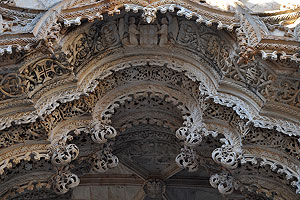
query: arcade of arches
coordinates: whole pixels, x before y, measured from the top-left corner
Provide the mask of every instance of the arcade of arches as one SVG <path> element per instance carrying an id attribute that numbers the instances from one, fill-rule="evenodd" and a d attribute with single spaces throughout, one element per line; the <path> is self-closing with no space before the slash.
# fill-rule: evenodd
<path id="1" fill-rule="evenodd" d="M 59 199 L 82 200 L 194 200 L 198 199 L 215 200 L 300 200 L 300 3 L 291 0 L 287 1 L 271 0 L 263 3 L 245 0 L 240 1 L 210 0 L 56 0 L 0 0 L 0 199 L 39 200 Z"/>

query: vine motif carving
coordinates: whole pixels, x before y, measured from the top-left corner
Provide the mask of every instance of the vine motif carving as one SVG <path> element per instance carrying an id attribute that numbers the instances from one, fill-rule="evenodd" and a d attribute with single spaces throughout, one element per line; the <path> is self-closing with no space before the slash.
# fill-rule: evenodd
<path id="1" fill-rule="evenodd" d="M 97 22 L 92 25 L 87 33 L 83 33 L 77 36 L 71 44 L 67 49 L 67 53 L 66 53 L 68 60 L 74 68 L 75 71 L 78 71 L 79 66 L 93 56 L 98 53 L 99 53 L 108 48 L 112 48 L 120 45 L 120 38 L 118 33 L 117 22 L 113 21 L 105 24 L 100 23 L 102 22 Z"/>
<path id="2" fill-rule="evenodd" d="M 38 121 L 33 123 L 25 125 L 15 127 L 11 127 L 1 131 L 0 134 L 0 149 L 11 146 L 12 145 L 20 143 L 23 143 L 28 140 L 43 140 L 47 138 L 47 134 L 40 121 Z"/>
<path id="3" fill-rule="evenodd" d="M 300 81 L 298 80 L 292 80 L 281 78 L 274 84 L 274 85 L 272 88 L 272 94 L 271 96 L 274 101 L 284 103 L 288 105 L 300 108 Z"/>
<path id="4" fill-rule="evenodd" d="M 48 58 L 42 59 L 28 66 L 24 69 L 21 72 L 25 79 L 24 83 L 26 90 L 26 91 L 31 92 L 35 90 L 38 87 L 42 85 L 46 82 L 51 80 L 57 77 L 62 76 L 66 74 L 71 74 L 72 70 L 69 65 L 69 64 L 65 58 L 65 55 L 62 53 L 58 53 L 56 58 Z"/>

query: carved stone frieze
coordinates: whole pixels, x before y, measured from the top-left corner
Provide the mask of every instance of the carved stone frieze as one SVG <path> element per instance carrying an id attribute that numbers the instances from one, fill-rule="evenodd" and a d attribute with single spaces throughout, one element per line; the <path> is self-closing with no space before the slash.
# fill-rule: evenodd
<path id="1" fill-rule="evenodd" d="M 23 75 L 26 80 L 24 83 L 27 92 L 29 93 L 34 91 L 38 87 L 40 87 L 48 81 L 49 81 L 57 77 L 62 76 L 66 74 L 70 74 L 72 70 L 69 65 L 63 53 L 58 53 L 56 58 L 47 58 L 39 60 L 25 67 L 21 70 L 21 74 Z"/>
<path id="2" fill-rule="evenodd" d="M 0 149 L 5 148 L 11 146 L 15 144 L 25 143 L 29 141 L 30 140 L 44 140 L 47 138 L 47 134 L 40 121 L 38 120 L 39 121 L 33 123 L 21 126 L 15 127 L 11 127 L 1 131 L 0 134 Z"/>
<path id="3" fill-rule="evenodd" d="M 8 74 L 1 74 L 0 77 L 1 82 L 0 83 L 0 100 L 2 101 L 11 98 L 21 98 L 25 96 L 25 92 L 24 77 L 22 77 L 22 75 L 15 73 L 10 73 Z"/>

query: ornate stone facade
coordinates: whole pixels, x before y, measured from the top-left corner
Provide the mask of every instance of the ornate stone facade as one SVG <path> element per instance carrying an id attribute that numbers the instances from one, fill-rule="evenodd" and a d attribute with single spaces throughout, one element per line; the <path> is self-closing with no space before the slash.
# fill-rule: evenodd
<path id="1" fill-rule="evenodd" d="M 60 1 L 56 0 L 44 2 L 37 0 L 32 2 L 39 10 L 30 8 L 18 0 L 0 1 L 0 199 L 96 199 L 100 196 L 109 199 L 196 199 L 205 195 L 207 199 L 260 199 L 297 200 L 300 196 L 300 112 L 299 24 L 299 4 L 288 2 L 253 6 L 249 1 L 204 1 L 126 0 L 122 1 L 68 0 Z M 127 188 L 122 197 L 106 190 L 119 191 L 120 187 Z M 272 6 L 279 10 L 262 13 L 262 9 L 269 10 Z M 96 192 L 89 193 L 93 188 L 99 188 Z"/>

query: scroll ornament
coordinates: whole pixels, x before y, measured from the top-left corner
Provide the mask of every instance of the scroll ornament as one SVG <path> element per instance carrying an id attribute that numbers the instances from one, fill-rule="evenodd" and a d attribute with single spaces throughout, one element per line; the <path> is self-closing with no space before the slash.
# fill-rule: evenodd
<path id="1" fill-rule="evenodd" d="M 211 176 L 209 181 L 212 187 L 217 188 L 221 194 L 230 194 L 232 193 L 234 189 L 233 184 L 233 177 L 227 173 L 222 173 L 220 174 L 215 174 Z"/>

